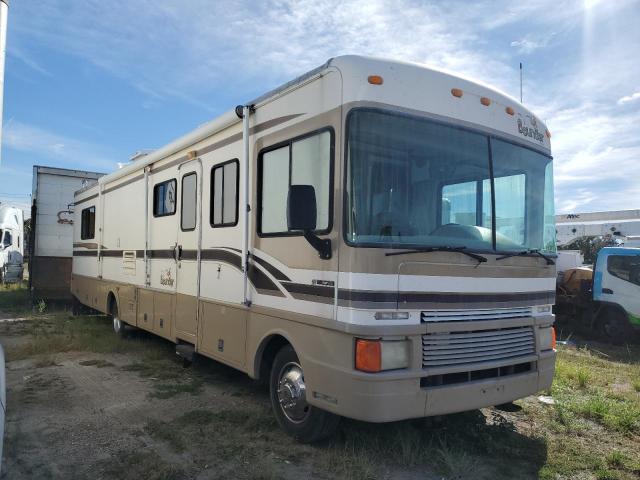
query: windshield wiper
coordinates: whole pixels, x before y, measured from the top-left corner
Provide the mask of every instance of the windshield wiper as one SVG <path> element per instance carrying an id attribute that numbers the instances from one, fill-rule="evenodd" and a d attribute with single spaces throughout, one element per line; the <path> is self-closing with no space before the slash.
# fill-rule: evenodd
<path id="1" fill-rule="evenodd" d="M 419 253 L 428 252 L 456 252 L 461 253 L 470 257 L 476 260 L 480 263 L 487 262 L 487 258 L 481 255 L 472 252 L 466 251 L 467 247 L 463 246 L 459 247 L 443 246 L 435 246 L 431 247 L 427 247 L 419 249 L 389 252 L 385 253 L 385 256 L 394 256 L 399 255 Z"/>
<path id="2" fill-rule="evenodd" d="M 546 261 L 547 265 L 555 265 L 555 261 L 550 257 L 542 253 L 537 249 L 529 249 L 518 252 L 510 253 L 496 258 L 496 261 L 516 256 L 523 256 L 532 254 L 537 255 L 542 258 Z"/>

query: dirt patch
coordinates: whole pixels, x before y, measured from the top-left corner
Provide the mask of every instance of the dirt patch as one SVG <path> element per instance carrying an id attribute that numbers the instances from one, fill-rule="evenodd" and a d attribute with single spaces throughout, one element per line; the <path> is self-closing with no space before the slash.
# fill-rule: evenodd
<path id="1" fill-rule="evenodd" d="M 2 479 L 208 479 L 212 478 L 279 479 L 423 479 L 634 478 L 640 471 L 640 439 L 636 413 L 640 372 L 637 352 L 607 350 L 608 357 L 580 350 L 562 352 L 553 394 L 555 405 L 542 405 L 535 396 L 501 407 L 436 418 L 379 425 L 344 420 L 336 437 L 320 445 L 299 445 L 280 431 L 270 410 L 268 393 L 242 373 L 204 358 L 185 369 L 177 358 L 172 343 L 139 331 L 124 340 L 115 338 L 105 317 L 72 318 L 61 312 L 20 322 L 5 322 L 1 327 L 11 341 L 7 365 L 8 406 Z"/>

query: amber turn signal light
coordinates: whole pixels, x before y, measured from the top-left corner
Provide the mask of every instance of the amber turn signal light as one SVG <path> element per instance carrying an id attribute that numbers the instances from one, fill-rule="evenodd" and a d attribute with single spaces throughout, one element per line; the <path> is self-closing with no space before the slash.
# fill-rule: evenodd
<path id="1" fill-rule="evenodd" d="M 462 90 L 457 88 L 453 88 L 452 90 L 451 88 L 451 94 L 455 97 L 460 98 L 463 96 L 463 92 Z"/>
<path id="2" fill-rule="evenodd" d="M 551 345 L 553 350 L 557 349 L 556 348 L 556 331 L 554 327 L 551 327 Z"/>
<path id="3" fill-rule="evenodd" d="M 356 339 L 355 366 L 356 370 L 372 373 L 381 372 L 381 344 L 379 340 L 374 340 Z"/>
<path id="4" fill-rule="evenodd" d="M 377 85 L 382 85 L 383 83 L 383 79 L 381 76 L 377 75 L 372 75 L 368 76 L 368 81 L 370 84 Z"/>

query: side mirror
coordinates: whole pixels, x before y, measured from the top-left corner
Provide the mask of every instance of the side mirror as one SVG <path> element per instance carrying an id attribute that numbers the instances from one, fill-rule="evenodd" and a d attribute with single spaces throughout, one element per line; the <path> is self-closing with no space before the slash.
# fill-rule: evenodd
<path id="1" fill-rule="evenodd" d="M 291 185 L 289 188 L 289 194 L 287 198 L 287 227 L 289 231 L 298 230 L 304 231 L 308 230 L 312 231 L 316 229 L 316 219 L 318 210 L 316 204 L 316 190 L 310 185 Z"/>
<path id="2" fill-rule="evenodd" d="M 289 231 L 302 231 L 306 240 L 318 251 L 320 258 L 325 259 L 330 259 L 332 255 L 331 239 L 322 239 L 313 233 L 317 225 L 317 205 L 314 186 L 308 185 L 291 185 L 289 189 L 287 201 L 287 225 Z"/>

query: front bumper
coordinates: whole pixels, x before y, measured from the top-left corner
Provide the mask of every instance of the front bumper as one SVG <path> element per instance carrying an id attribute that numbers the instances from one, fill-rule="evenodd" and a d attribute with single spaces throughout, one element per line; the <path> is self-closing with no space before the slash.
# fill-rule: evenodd
<path id="1" fill-rule="evenodd" d="M 303 364 L 308 381 L 307 398 L 308 402 L 320 408 L 346 417 L 369 422 L 385 422 L 462 412 L 510 402 L 550 388 L 554 373 L 556 353 L 553 349 L 516 359 L 467 365 L 465 369 L 475 372 L 493 370 L 501 371 L 510 364 L 530 365 L 529 370 L 521 373 L 516 371 L 503 376 L 474 380 L 470 374 L 468 381 L 426 387 L 425 379 L 430 375 L 430 371 L 414 364 L 415 368 L 370 374 L 348 369 L 330 367 L 325 363 L 304 357 Z M 421 338 L 410 338 L 416 347 L 414 356 L 421 356 Z"/>

